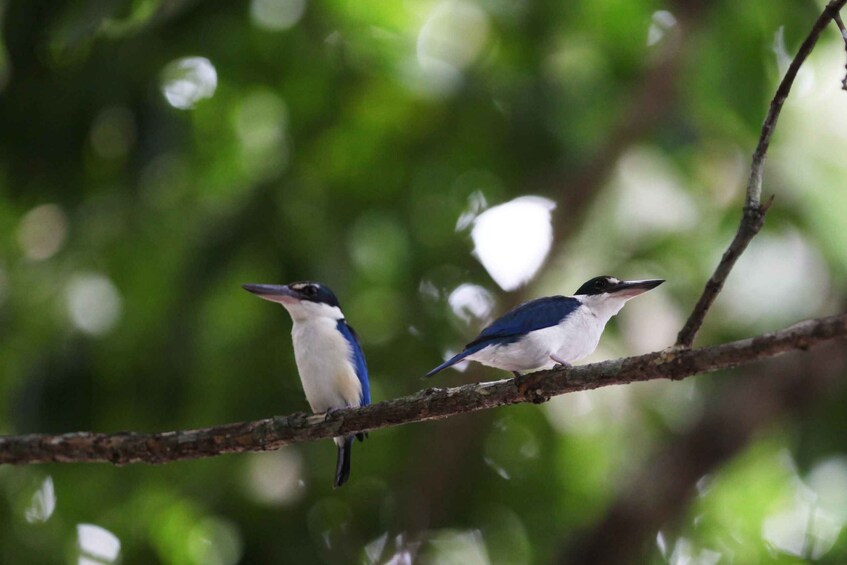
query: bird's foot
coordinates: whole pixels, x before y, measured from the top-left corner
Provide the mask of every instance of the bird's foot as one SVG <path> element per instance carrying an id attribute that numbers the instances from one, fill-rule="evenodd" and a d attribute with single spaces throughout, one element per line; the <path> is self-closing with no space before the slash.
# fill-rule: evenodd
<path id="1" fill-rule="evenodd" d="M 557 364 L 553 367 L 554 369 L 571 368 L 573 365 L 565 361 L 555 354 L 551 354 L 549 358 Z"/>
<path id="2" fill-rule="evenodd" d="M 332 408 L 328 408 L 324 414 L 324 417 L 325 421 L 330 419 L 334 414 L 340 410 L 342 409 L 340 408 L 330 407 Z"/>
<path id="3" fill-rule="evenodd" d="M 540 404 L 549 400 L 549 396 L 544 395 L 539 387 L 540 381 L 539 377 L 535 372 L 528 375 L 522 375 L 515 371 L 516 376 L 514 380 L 517 388 L 522 395 L 535 404 Z"/>

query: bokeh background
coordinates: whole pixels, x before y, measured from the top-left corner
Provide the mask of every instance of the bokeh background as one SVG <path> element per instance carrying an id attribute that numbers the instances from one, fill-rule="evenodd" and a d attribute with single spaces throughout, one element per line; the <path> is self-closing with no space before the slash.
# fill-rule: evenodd
<path id="1" fill-rule="evenodd" d="M 0 429 L 3 433 L 179 430 L 307 410 L 295 370 L 286 312 L 241 290 L 240 284 L 320 280 L 335 290 L 366 351 L 375 401 L 405 395 L 430 385 L 443 386 L 508 376 L 476 365 L 444 373 L 430 383 L 419 378 L 496 316 L 526 298 L 573 291 L 592 275 L 666 278 L 668 283 L 632 303 L 611 323 L 592 361 L 669 347 L 738 223 L 751 150 L 776 83 L 824 4 L 820 0 L 677 1 L 365 0 L 0 0 Z M 605 510 L 668 442 L 678 440 L 733 383 L 772 364 L 672 382 L 648 383 L 567 395 L 540 406 L 519 406 L 379 431 L 354 449 L 352 481 L 332 490 L 335 450 L 329 441 L 162 466 L 54 465 L 0 468 L 0 560 L 4 563 L 547 563 L 603 518 Z M 778 127 L 766 170 L 765 194 L 777 194 L 765 227 L 738 264 L 698 339 L 701 346 L 752 335 L 843 308 L 847 259 L 847 93 L 841 91 L 845 47 L 833 26 L 801 72 Z M 646 536 L 632 562 L 674 563 L 847 561 L 847 416 L 843 389 L 829 389 L 807 411 L 763 423 L 728 464 L 709 471 L 671 519 Z M 799 366 L 813 370 L 822 357 L 812 352 Z"/>

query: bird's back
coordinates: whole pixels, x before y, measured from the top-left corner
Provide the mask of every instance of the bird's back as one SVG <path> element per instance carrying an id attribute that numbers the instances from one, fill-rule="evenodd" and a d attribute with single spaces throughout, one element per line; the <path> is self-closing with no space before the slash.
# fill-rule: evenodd
<path id="1" fill-rule="evenodd" d="M 496 320 L 482 331 L 479 336 L 467 345 L 466 350 L 492 342 L 503 342 L 516 341 L 528 333 L 557 325 L 575 311 L 582 304 L 576 298 L 565 296 L 553 296 L 532 300 L 522 304 Z"/>

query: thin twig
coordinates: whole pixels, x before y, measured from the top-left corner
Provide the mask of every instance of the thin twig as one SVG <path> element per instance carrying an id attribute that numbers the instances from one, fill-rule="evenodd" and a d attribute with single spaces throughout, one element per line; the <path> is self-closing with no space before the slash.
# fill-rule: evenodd
<path id="1" fill-rule="evenodd" d="M 770 104 L 753 157 L 747 186 L 746 199 L 742 217 L 737 233 L 705 287 L 689 318 L 678 335 L 676 345 L 680 348 L 690 347 L 707 313 L 717 297 L 735 263 L 752 239 L 760 230 L 772 198 L 763 205 L 761 201 L 762 183 L 764 165 L 771 138 L 781 111 L 801 66 L 811 52 L 820 36 L 831 20 L 837 19 L 839 10 L 846 4 L 847 0 L 833 0 L 826 7 L 814 25 L 793 59 Z"/>
<path id="2" fill-rule="evenodd" d="M 808 358 L 799 363 L 772 367 L 751 379 L 741 379 L 732 383 L 686 433 L 670 441 L 666 449 L 651 458 L 628 486 L 610 504 L 604 516 L 587 531 L 577 535 L 558 557 L 560 563 L 629 563 L 644 550 L 645 544 L 658 530 L 683 511 L 691 497 L 697 481 L 741 450 L 763 425 L 791 411 L 809 408 L 844 370 L 844 349 L 826 351 L 810 364 Z M 733 265 L 750 240 L 760 229 L 772 198 L 763 207 L 760 203 L 763 165 L 769 142 L 780 111 L 799 68 L 830 19 L 836 22 L 847 46 L 847 33 L 838 12 L 847 2 L 840 0 L 828 4 L 794 59 L 771 104 L 753 160 L 743 217 L 737 233 L 721 261 L 677 340 L 678 351 L 687 351 L 710 306 L 719 292 Z M 847 90 L 847 76 L 841 86 Z"/>
<path id="3" fill-rule="evenodd" d="M 471 384 L 453 388 L 430 388 L 412 395 L 361 408 L 334 411 L 326 416 L 301 413 L 249 422 L 236 423 L 209 428 L 147 434 L 131 432 L 108 434 L 81 432 L 57 435 L 38 434 L 0 437 L 0 463 L 19 464 L 58 462 L 164 463 L 181 460 L 209 457 L 226 453 L 273 450 L 289 444 L 341 436 L 409 423 L 443 418 L 512 404 L 543 401 L 555 395 L 619 384 L 658 379 L 680 379 L 702 373 L 725 369 L 847 336 L 847 314 L 806 321 L 776 332 L 703 349 L 669 350 L 582 366 L 535 373 L 518 381 L 513 379 Z"/>
<path id="4" fill-rule="evenodd" d="M 841 18 L 839 13 L 836 13 L 833 18 L 837 25 L 844 41 L 845 47 L 845 51 L 847 51 L 847 29 Z M 847 63 L 845 63 L 845 76 L 842 82 L 842 89 L 847 91 Z"/>

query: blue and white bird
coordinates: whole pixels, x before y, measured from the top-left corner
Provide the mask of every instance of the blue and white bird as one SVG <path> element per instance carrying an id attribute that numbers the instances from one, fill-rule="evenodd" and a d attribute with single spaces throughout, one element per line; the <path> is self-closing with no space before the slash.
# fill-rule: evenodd
<path id="1" fill-rule="evenodd" d="M 319 283 L 306 281 L 285 285 L 243 284 L 244 289 L 266 300 L 282 304 L 290 314 L 293 321 L 292 338 L 296 363 L 306 398 L 315 414 L 343 408 L 364 406 L 370 404 L 370 394 L 367 365 L 357 335 L 344 317 L 335 294 L 327 287 Z M 349 479 L 353 436 L 333 438 L 339 449 L 334 486 L 339 487 Z M 366 434 L 356 434 L 358 440 L 363 441 Z"/>
<path id="2" fill-rule="evenodd" d="M 557 365 L 566 366 L 587 356 L 595 350 L 607 322 L 620 311 L 628 300 L 660 285 L 665 281 L 658 279 L 623 281 L 611 276 L 598 276 L 584 283 L 573 296 L 555 296 L 536 299 L 523 304 L 496 320 L 485 329 L 459 353 L 426 374 L 427 378 L 463 360 L 473 360 L 488 366 L 511 371 L 518 377 L 523 372 L 550 368 Z"/>

